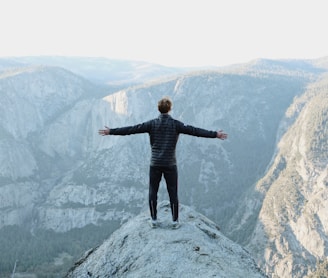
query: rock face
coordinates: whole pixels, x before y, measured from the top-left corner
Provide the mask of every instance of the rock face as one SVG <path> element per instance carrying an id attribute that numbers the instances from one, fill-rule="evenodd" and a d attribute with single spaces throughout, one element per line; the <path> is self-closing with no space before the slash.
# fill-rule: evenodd
<path id="1" fill-rule="evenodd" d="M 318 262 L 324 262 L 328 255 L 327 243 L 328 219 L 328 146 L 327 142 L 328 132 L 326 125 L 328 118 L 328 99 L 327 95 L 328 81 L 327 77 L 309 87 L 306 93 L 296 100 L 287 111 L 286 116 L 296 119 L 279 141 L 277 154 L 271 166 L 264 177 L 258 182 L 252 196 L 244 206 L 240 230 L 245 231 L 246 227 L 245 223 L 250 222 L 253 217 L 249 213 L 249 207 L 255 214 L 257 206 L 259 211 L 257 218 L 255 228 L 247 245 L 248 250 L 253 254 L 255 259 L 268 275 L 275 278 L 286 277 L 301 278 L 311 274 Z"/>
<path id="2" fill-rule="evenodd" d="M 213 277 L 266 277 L 263 273 L 259 270 L 251 257 L 243 248 L 226 238 L 219 230 L 218 226 L 204 216 L 196 212 L 189 207 L 181 205 L 180 210 L 181 227 L 175 230 L 170 228 L 171 212 L 168 202 L 162 202 L 159 206 L 158 214 L 161 225 L 153 230 L 148 224 L 150 213 L 146 210 L 123 225 L 120 229 L 113 233 L 110 238 L 97 248 L 89 251 L 69 272 L 66 277 L 71 278 L 76 277 L 80 278 L 87 277 Z"/>

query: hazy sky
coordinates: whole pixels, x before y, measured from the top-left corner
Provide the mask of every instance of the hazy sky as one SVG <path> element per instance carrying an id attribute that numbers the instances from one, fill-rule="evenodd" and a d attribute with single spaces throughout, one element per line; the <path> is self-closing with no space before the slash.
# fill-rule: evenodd
<path id="1" fill-rule="evenodd" d="M 53 55 L 100 57 L 148 61 L 170 66 L 193 66 L 226 65 L 248 61 L 258 58 L 301 58 L 310 59 L 328 56 L 328 46 L 327 31 L 328 21 L 326 0 L 0 0 L 0 57 L 10 56 Z"/>

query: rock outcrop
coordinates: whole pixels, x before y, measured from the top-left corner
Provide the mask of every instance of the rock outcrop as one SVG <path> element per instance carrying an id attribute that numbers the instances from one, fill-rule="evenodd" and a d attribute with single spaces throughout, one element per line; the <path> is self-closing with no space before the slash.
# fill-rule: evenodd
<path id="1" fill-rule="evenodd" d="M 173 230 L 170 225 L 171 213 L 168 202 L 162 202 L 159 206 L 160 227 L 153 229 L 148 225 L 149 215 L 147 210 L 127 222 L 100 246 L 87 252 L 67 274 L 66 278 L 101 277 L 217 277 L 249 277 L 265 277 L 247 251 L 224 236 L 217 225 L 204 216 L 198 213 L 189 207 L 181 205 L 180 210 L 181 225 L 179 229 Z"/>

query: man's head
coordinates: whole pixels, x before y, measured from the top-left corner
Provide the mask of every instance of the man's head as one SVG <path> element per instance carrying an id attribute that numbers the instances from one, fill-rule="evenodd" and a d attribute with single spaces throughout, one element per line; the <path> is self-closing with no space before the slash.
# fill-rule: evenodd
<path id="1" fill-rule="evenodd" d="M 172 106 L 172 101 L 167 97 L 165 97 L 161 99 L 158 103 L 158 109 L 163 115 L 163 113 L 167 113 L 171 110 Z"/>

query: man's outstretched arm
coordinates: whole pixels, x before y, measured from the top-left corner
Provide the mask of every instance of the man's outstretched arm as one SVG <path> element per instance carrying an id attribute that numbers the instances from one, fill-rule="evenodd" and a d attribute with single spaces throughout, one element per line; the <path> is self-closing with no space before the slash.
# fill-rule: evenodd
<path id="1" fill-rule="evenodd" d="M 224 130 L 215 131 L 211 131 L 204 129 L 188 125 L 186 125 L 180 122 L 178 122 L 178 131 L 182 133 L 194 136 L 200 137 L 213 138 L 217 138 L 223 140 L 227 139 L 227 134 L 222 131 Z"/>
<path id="2" fill-rule="evenodd" d="M 118 128 L 114 128 L 110 129 L 109 127 L 105 126 L 105 129 L 100 129 L 98 132 L 99 134 L 103 136 L 108 135 L 128 135 L 142 133 L 149 132 L 149 131 L 151 124 L 150 122 L 147 122 L 133 126 L 130 126 Z"/>

